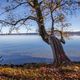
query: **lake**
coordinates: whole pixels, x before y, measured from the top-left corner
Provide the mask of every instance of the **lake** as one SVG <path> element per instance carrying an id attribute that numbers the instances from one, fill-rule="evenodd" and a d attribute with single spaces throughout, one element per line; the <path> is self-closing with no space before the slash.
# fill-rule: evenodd
<path id="1" fill-rule="evenodd" d="M 52 52 L 50 46 L 45 43 L 41 38 L 40 36 L 36 35 L 8 35 L 6 36 L 5 34 L 4 36 L 0 36 L 0 56 L 2 56 L 2 58 L 0 60 L 0 64 L 17 64 L 32 63 L 49 63 L 53 61 L 53 57 Z M 80 36 L 71 36 L 70 39 L 66 39 L 66 44 L 62 46 L 64 46 L 64 50 L 65 50 L 67 56 L 73 61 L 80 61 Z"/>

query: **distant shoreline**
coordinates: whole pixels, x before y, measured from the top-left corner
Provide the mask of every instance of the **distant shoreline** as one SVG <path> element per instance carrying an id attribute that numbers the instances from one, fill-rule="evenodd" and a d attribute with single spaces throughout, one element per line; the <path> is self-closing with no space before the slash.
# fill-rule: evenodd
<path id="1" fill-rule="evenodd" d="M 38 33 L 13 33 L 9 34 L 8 32 L 8 34 L 4 33 L 5 34 L 0 34 L 1 35 L 38 35 Z"/>
<path id="2" fill-rule="evenodd" d="M 39 35 L 39 33 L 1 33 L 0 35 Z M 80 36 L 80 32 L 66 32 L 64 33 L 69 33 L 67 34 L 74 36 L 72 35 L 76 35 Z"/>

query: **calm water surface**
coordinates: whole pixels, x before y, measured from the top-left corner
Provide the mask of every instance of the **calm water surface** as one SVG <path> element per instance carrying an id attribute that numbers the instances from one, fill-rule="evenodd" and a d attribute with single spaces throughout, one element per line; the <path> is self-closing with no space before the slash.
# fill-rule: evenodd
<path id="1" fill-rule="evenodd" d="M 0 61 L 1 64 L 19 64 L 30 63 L 39 62 L 37 63 L 42 62 L 51 62 L 53 58 L 53 57 L 50 46 L 48 45 L 44 42 L 43 41 L 40 36 L 36 35 L 20 35 L 22 36 L 16 35 L 9 35 L 5 36 L 0 36 L 0 56 L 2 56 L 3 61 Z M 63 45 L 67 56 L 72 60 L 76 61 L 80 61 L 80 36 L 71 36 L 69 40 L 68 38 L 66 41 L 66 43 L 67 44 Z"/>

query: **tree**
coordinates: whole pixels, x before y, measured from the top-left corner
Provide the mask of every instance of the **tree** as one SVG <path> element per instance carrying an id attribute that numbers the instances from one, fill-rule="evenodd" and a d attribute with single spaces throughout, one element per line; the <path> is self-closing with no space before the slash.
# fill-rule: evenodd
<path id="1" fill-rule="evenodd" d="M 66 22 L 66 18 L 69 13 L 72 13 L 73 15 L 73 11 L 77 9 L 80 3 L 78 0 L 6 0 L 6 5 L 2 7 L 4 7 L 5 8 L 3 12 L 0 15 L 5 15 L 6 12 L 7 16 L 3 19 L 0 20 L 0 23 L 6 26 L 6 24 L 10 26 L 11 24 L 10 32 L 15 29 L 17 30 L 20 26 L 25 25 L 27 25 L 27 21 L 30 20 L 32 23 L 32 20 L 36 22 L 39 29 L 39 34 L 46 43 L 51 46 L 53 53 L 54 60 L 54 64 L 57 66 L 60 66 L 62 64 L 69 63 L 71 62 L 69 58 L 66 55 L 63 48 L 62 43 L 64 44 L 65 42 L 63 36 L 63 32 L 58 30 L 55 30 L 55 24 L 60 25 L 62 27 L 68 26 L 68 24 Z M 50 26 L 51 30 L 50 32 L 52 33 L 48 34 L 47 30 L 46 32 L 46 26 L 45 24 L 47 20 L 50 20 L 51 24 Z M 61 39 L 59 39 L 55 36 L 54 32 L 56 31 L 59 32 L 61 37 Z M 21 11 L 22 14 L 20 16 L 19 9 L 24 11 Z M 23 10 L 24 9 L 26 10 Z"/>

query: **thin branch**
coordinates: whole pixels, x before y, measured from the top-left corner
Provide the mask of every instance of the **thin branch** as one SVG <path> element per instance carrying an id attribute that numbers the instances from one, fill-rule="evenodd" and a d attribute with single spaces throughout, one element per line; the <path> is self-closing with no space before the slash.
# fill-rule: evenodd
<path id="1" fill-rule="evenodd" d="M 36 21 L 37 21 L 37 18 L 32 16 L 27 16 L 29 17 L 23 18 L 22 19 L 15 21 L 13 24 L 11 21 L 11 23 L 4 20 L 0 20 L 0 23 L 5 23 L 10 25 L 14 25 L 14 26 L 18 24 L 19 22 L 23 21 L 24 22 L 28 20 L 29 19 Z"/>
<path id="2" fill-rule="evenodd" d="M 54 20 L 53 16 L 52 5 L 48 8 L 50 8 L 50 11 L 52 23 L 51 30 L 51 34 L 54 34 L 53 29 L 54 31 Z M 53 0 L 51 0 L 51 3 L 53 3 Z"/>
<path id="3" fill-rule="evenodd" d="M 64 44 L 65 44 L 65 41 L 63 37 L 63 32 L 59 30 L 54 30 L 54 32 L 59 32 L 61 37 L 60 41 Z"/>
<path id="4" fill-rule="evenodd" d="M 52 10 L 54 11 L 58 8 L 62 6 L 64 6 L 64 5 L 69 3 L 68 1 L 66 1 L 60 5 L 58 3 L 57 6 Z M 70 3 L 73 3 L 71 4 L 80 4 L 80 1 L 74 1 Z M 62 1 L 63 0 L 61 0 L 60 4 Z"/>
<path id="5" fill-rule="evenodd" d="M 33 8 L 34 8 L 33 2 L 27 1 L 28 4 Z"/>
<path id="6" fill-rule="evenodd" d="M 1 15 L 2 15 L 7 12 L 11 11 L 17 8 L 22 5 L 27 3 L 28 2 L 24 2 L 22 3 L 21 3 L 16 6 L 5 11 L 0 14 Z"/>

